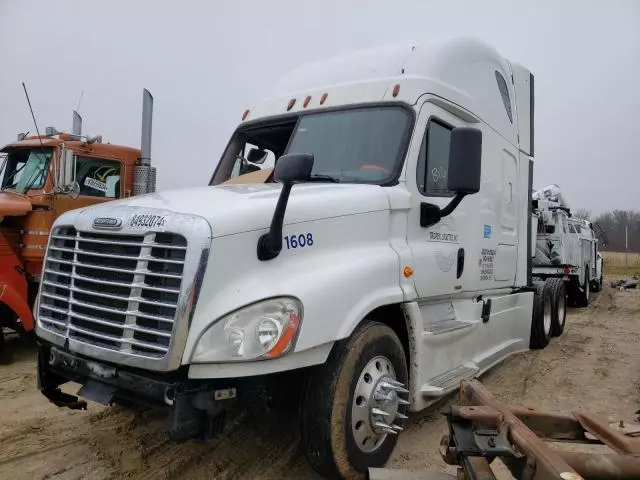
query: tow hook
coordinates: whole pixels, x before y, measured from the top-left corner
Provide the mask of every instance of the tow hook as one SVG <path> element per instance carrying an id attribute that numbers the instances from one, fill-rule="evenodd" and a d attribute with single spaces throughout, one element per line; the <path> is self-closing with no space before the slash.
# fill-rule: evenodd
<path id="1" fill-rule="evenodd" d="M 87 402 L 78 398 L 77 396 L 62 392 L 58 386 L 61 382 L 55 380 L 56 376 L 50 371 L 47 363 L 51 366 L 55 366 L 61 363 L 62 359 L 62 355 L 55 348 L 51 348 L 47 353 L 45 349 L 44 359 L 41 350 L 38 353 L 38 388 L 45 397 L 56 406 L 68 408 L 74 410 L 87 410 Z"/>

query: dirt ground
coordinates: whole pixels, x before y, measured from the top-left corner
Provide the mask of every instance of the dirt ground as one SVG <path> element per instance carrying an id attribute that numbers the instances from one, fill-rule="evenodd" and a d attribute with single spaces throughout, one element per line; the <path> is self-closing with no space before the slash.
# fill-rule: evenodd
<path id="1" fill-rule="evenodd" d="M 0 366 L 0 478 L 23 479 L 175 479 L 315 479 L 300 453 L 295 421 L 285 425 L 268 416 L 255 418 L 241 417 L 234 420 L 223 438 L 207 444 L 173 444 L 165 438 L 161 419 L 147 415 L 136 415 L 90 403 L 89 411 L 70 411 L 56 408 L 36 391 L 34 346 L 9 337 L 7 347 L 13 350 L 13 363 Z M 546 349 L 513 356 L 492 370 L 481 379 L 493 394 L 505 402 L 561 411 L 585 408 L 595 413 L 631 420 L 640 403 L 640 290 L 618 291 L 607 289 L 592 299 L 591 307 L 570 311 L 564 335 L 550 344 Z M 438 444 L 446 429 L 446 424 L 440 412 L 442 405 L 413 417 L 402 435 L 388 466 L 399 468 L 432 468 L 451 473 L 455 471 L 443 463 L 438 454 Z"/>

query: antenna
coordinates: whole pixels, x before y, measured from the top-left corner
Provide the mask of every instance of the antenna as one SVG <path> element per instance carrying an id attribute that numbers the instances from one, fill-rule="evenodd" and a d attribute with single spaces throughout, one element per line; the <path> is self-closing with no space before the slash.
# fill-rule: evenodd
<path id="1" fill-rule="evenodd" d="M 39 131 L 36 120 L 30 100 L 25 83 L 23 81 L 22 84 L 28 104 L 38 137 L 40 143 L 40 147 L 43 158 L 47 158 L 44 150 L 44 146 Z M 37 177 L 35 173 L 27 186 L 26 185 L 25 192 L 29 189 Z M 54 168 L 54 179 L 55 177 L 55 162 L 53 162 Z"/>
<path id="2" fill-rule="evenodd" d="M 79 114 L 79 110 L 81 102 L 83 98 L 84 92 L 84 88 L 81 92 L 77 105 L 76 109 L 75 109 Z"/>
<path id="3" fill-rule="evenodd" d="M 30 100 L 25 83 L 23 81 L 22 84 L 28 104 L 34 124 L 36 129 L 37 134 L 40 140 L 41 148 L 44 148 L 40 135 L 36 120 Z"/>

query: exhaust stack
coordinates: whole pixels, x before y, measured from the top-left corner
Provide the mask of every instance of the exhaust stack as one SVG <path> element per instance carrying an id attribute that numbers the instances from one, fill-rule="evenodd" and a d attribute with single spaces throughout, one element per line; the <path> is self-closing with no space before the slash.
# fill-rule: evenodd
<path id="1" fill-rule="evenodd" d="M 153 104 L 153 97 L 147 89 L 143 89 L 142 127 L 141 136 L 141 154 L 138 165 L 134 167 L 133 195 L 140 195 L 155 192 L 156 184 L 156 170 L 154 166 L 151 166 L 151 150 L 152 128 Z"/>
<path id="2" fill-rule="evenodd" d="M 148 166 L 151 164 L 151 150 L 152 128 L 153 102 L 153 98 L 151 94 L 147 89 L 143 89 L 142 127 L 141 138 L 141 156 L 140 161 L 141 165 Z"/>
<path id="3" fill-rule="evenodd" d="M 74 135 L 80 137 L 82 134 L 82 118 L 78 112 L 74 110 L 73 112 L 72 133 Z"/>

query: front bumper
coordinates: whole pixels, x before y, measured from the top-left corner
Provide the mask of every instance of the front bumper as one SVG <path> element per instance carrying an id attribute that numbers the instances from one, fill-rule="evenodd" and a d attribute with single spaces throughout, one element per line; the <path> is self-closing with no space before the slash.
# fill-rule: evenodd
<path id="1" fill-rule="evenodd" d="M 97 361 L 71 353 L 63 349 L 40 341 L 38 347 L 37 375 L 38 388 L 54 405 L 74 409 L 87 409 L 87 403 L 78 396 L 106 405 L 117 404 L 133 410 L 162 409 L 167 412 L 167 429 L 170 437 L 175 441 L 183 441 L 194 438 L 204 440 L 214 437 L 222 430 L 226 411 L 233 406 L 237 398 L 238 385 L 236 379 L 198 380 L 189 380 L 185 369 L 163 374 L 156 374 Z M 61 391 L 60 386 L 68 382 L 81 384 L 77 397 Z M 243 388 L 247 393 L 251 390 Z"/>

